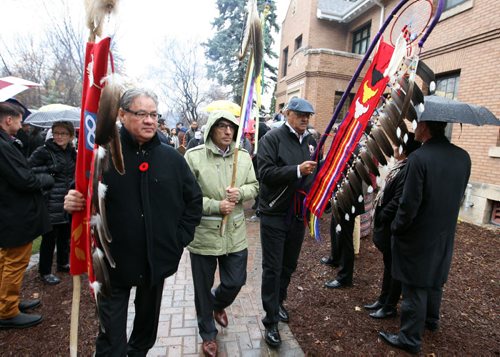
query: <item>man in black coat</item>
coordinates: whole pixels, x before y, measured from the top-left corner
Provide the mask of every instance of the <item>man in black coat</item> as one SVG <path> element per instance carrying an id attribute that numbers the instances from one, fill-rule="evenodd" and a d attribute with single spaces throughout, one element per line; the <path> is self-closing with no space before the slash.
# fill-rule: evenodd
<path id="1" fill-rule="evenodd" d="M 278 331 L 278 321 L 288 322 L 289 318 L 288 313 L 283 305 L 292 274 L 296 268 L 305 232 L 305 228 L 303 220 L 302 203 L 305 196 L 311 185 L 316 167 L 316 162 L 309 159 L 315 148 L 317 143 L 307 129 L 310 117 L 314 112 L 312 105 L 306 100 L 298 98 L 291 98 L 286 110 L 287 122 L 279 128 L 269 131 L 263 138 L 258 153 L 259 175 L 260 182 L 259 203 L 262 252 L 262 288 L 261 292 L 263 305 L 266 315 L 263 321 L 265 328 L 265 341 L 272 347 L 278 347 L 281 343 L 281 338 Z"/>
<path id="2" fill-rule="evenodd" d="M 39 300 L 19 302 L 19 294 L 24 274 L 30 259 L 33 240 L 51 229 L 47 210 L 43 198 L 41 189 L 53 184 L 49 175 L 43 180 L 35 176 L 13 137 L 21 127 L 22 116 L 24 111 L 19 105 L 3 102 L 0 105 L 0 328 L 22 328 L 35 325 L 43 321 L 40 315 L 23 313 L 26 309 L 35 307 L 40 304 Z"/>
<path id="3" fill-rule="evenodd" d="M 447 279 L 451 263 L 456 225 L 461 201 L 470 175 L 471 163 L 468 153 L 462 149 L 450 143 L 444 135 L 445 122 L 420 122 L 415 132 L 415 139 L 423 143 L 422 147 L 410 156 L 406 168 L 405 183 L 399 207 L 391 227 L 393 256 L 392 271 L 393 278 L 402 282 L 403 300 L 401 306 L 401 324 L 399 334 L 380 332 L 380 336 L 386 343 L 413 353 L 420 352 L 422 335 L 425 327 L 435 332 L 439 325 L 439 313 L 442 295 L 442 288 Z"/>
<path id="4" fill-rule="evenodd" d="M 156 340 L 164 279 L 176 272 L 184 248 L 193 240 L 195 228 L 199 223 L 202 215 L 202 193 L 184 158 L 173 148 L 160 142 L 157 134 L 158 100 L 155 94 L 142 89 L 132 89 L 125 92 L 120 100 L 119 118 L 123 125 L 120 131 L 120 136 L 125 167 L 125 174 L 121 175 L 112 167 L 103 176 L 103 183 L 107 185 L 106 200 L 106 213 L 112 238 L 110 246 L 111 254 L 117 264 L 115 269 L 108 267 L 111 284 L 111 297 L 98 296 L 98 305 L 101 327 L 96 343 L 96 356 L 145 356 Z M 70 212 L 84 209 L 85 199 L 81 193 L 71 189 L 65 199 L 65 209 Z M 135 303 L 135 318 L 132 332 L 127 344 L 126 326 L 130 289 L 136 286 Z"/>

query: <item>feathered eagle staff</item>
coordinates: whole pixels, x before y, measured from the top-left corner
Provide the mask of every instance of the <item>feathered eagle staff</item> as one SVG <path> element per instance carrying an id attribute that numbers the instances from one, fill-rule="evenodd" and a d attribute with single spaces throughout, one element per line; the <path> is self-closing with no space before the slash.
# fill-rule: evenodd
<path id="1" fill-rule="evenodd" d="M 114 262 L 108 249 L 111 238 L 106 224 L 104 200 L 105 187 L 99 182 L 106 162 L 106 150 L 102 147 L 110 145 L 114 164 L 119 172 L 124 173 L 123 160 L 116 125 L 117 112 L 121 89 L 113 74 L 107 75 L 114 70 L 110 49 L 111 38 L 106 37 L 97 42 L 95 41 L 102 36 L 104 20 L 116 10 L 117 0 L 85 0 L 87 25 L 90 32 L 86 47 L 85 64 L 85 74 L 83 80 L 81 120 L 78 145 L 78 152 L 75 176 L 75 189 L 87 195 L 87 207 L 83 212 L 74 212 L 72 220 L 70 260 L 70 267 L 73 278 L 73 294 L 70 339 L 70 356 L 77 356 L 79 308 L 81 286 L 80 275 L 87 272 L 94 294 L 109 292 L 109 282 L 104 256 L 109 264 L 113 268 Z"/>
<path id="2" fill-rule="evenodd" d="M 313 156 L 317 157 L 363 67 L 377 45 L 378 50 L 366 75 L 363 79 L 346 116 L 340 125 L 324 162 L 317 175 L 310 191 L 304 202 L 311 213 L 310 230 L 312 236 L 319 237 L 318 219 L 322 214 L 333 193 L 333 214 L 337 223 L 337 231 L 341 230 L 344 223 L 359 215 L 356 206 L 363 202 L 363 186 L 372 189 L 369 172 L 379 177 L 378 164 L 387 165 L 386 157 L 393 155 L 390 141 L 400 146 L 400 152 L 406 143 L 407 128 L 404 119 L 416 123 L 417 114 L 414 106 L 419 107 L 423 104 L 423 93 L 415 83 L 416 75 L 420 76 L 430 89 L 433 89 L 434 73 L 419 59 L 415 41 L 423 35 L 418 44 L 418 53 L 438 21 L 444 6 L 444 0 L 440 0 L 432 22 L 433 5 L 430 0 L 415 0 L 407 4 L 410 0 L 401 0 L 392 11 L 373 40 L 336 108 L 332 118 Z M 381 36 L 389 24 L 393 24 L 390 30 L 391 45 L 382 41 Z M 360 149 L 359 154 L 352 156 L 362 137 L 366 138 L 365 144 Z"/>
<path id="3" fill-rule="evenodd" d="M 251 45 L 250 54 L 247 66 L 241 104 L 241 112 L 240 119 L 234 152 L 233 167 L 231 187 L 235 186 L 237 171 L 238 153 L 242 143 L 244 130 L 251 116 L 253 102 L 253 98 L 256 82 L 260 81 L 260 77 L 263 55 L 262 30 L 261 21 L 258 15 L 257 4 L 255 0 L 251 0 L 248 4 L 248 16 L 243 40 L 238 58 L 241 62 L 245 57 L 248 49 Z M 221 235 L 224 234 L 228 217 L 225 216 L 221 225 Z"/>

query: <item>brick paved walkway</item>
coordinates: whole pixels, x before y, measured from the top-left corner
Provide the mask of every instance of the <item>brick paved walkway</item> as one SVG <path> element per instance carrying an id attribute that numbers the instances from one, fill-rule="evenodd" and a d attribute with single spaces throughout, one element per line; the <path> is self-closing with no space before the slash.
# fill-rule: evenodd
<path id="1" fill-rule="evenodd" d="M 247 283 L 242 289 L 233 305 L 226 310 L 229 321 L 228 328 L 221 328 L 218 324 L 219 333 L 217 337 L 220 357 L 246 356 L 283 356 L 290 357 L 305 356 L 287 325 L 280 322 L 279 328 L 283 343 L 279 350 L 269 349 L 263 338 L 264 328 L 261 321 L 263 311 L 260 296 L 261 268 L 261 250 L 259 232 L 259 222 L 252 222 L 247 219 L 247 234 L 249 242 L 249 246 Z M 194 291 L 190 266 L 189 253 L 185 251 L 181 260 L 178 271 L 175 275 L 168 278 L 165 282 L 157 341 L 154 347 L 150 351 L 148 356 L 201 356 L 201 339 L 198 332 L 194 302 Z M 129 334 L 134 314 L 133 296 L 130 301 L 128 326 Z M 218 276 L 218 271 L 216 277 L 216 285 Z"/>

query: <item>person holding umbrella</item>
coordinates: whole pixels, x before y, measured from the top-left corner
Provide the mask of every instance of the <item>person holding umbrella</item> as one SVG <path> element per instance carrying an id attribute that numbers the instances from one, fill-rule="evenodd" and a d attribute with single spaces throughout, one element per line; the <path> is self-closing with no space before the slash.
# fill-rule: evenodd
<path id="1" fill-rule="evenodd" d="M 394 279 L 401 281 L 403 298 L 401 306 L 401 323 L 399 333 L 393 334 L 381 331 L 379 335 L 385 343 L 412 353 L 420 352 L 424 329 L 435 331 L 439 328 L 440 308 L 444 284 L 446 283 L 451 264 L 456 226 L 461 202 L 469 179 L 471 168 L 471 159 L 466 151 L 450 143 L 445 136 L 445 122 L 429 121 L 420 120 L 415 131 L 415 140 L 422 142 L 423 146 L 409 156 L 406 166 L 405 183 L 397 212 L 391 226 L 392 236 L 392 274 Z"/>
<path id="2" fill-rule="evenodd" d="M 52 138 L 47 140 L 44 145 L 36 149 L 30 157 L 28 161 L 35 173 L 46 173 L 53 176 L 55 182 L 51 189 L 45 195 L 53 230 L 43 235 L 40 250 L 39 272 L 41 280 L 47 285 L 54 285 L 59 283 L 60 279 L 51 273 L 54 249 L 57 244 L 57 272 L 69 272 L 69 248 L 71 224 L 69 216 L 64 210 L 64 198 L 74 183 L 76 156 L 76 151 L 72 144 L 75 130 L 73 124 L 68 121 L 59 121 L 52 124 Z"/>

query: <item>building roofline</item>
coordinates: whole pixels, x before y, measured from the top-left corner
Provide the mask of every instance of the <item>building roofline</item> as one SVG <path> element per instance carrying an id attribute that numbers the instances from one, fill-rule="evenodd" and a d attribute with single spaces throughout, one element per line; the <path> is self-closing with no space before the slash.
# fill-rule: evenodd
<path id="1" fill-rule="evenodd" d="M 370 8 L 377 4 L 379 4 L 379 0 L 359 0 L 354 5 L 343 12 L 330 12 L 324 11 L 318 7 L 316 15 L 318 19 L 322 19 L 331 21 L 335 21 L 341 23 L 347 23 L 353 20 Z"/>

